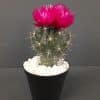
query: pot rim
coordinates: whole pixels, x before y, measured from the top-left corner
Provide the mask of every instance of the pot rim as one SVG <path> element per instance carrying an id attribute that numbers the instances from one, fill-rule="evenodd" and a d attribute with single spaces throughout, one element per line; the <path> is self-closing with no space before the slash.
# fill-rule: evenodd
<path id="1" fill-rule="evenodd" d="M 64 74 L 65 73 L 69 72 L 70 68 L 70 66 L 67 70 L 61 73 L 53 75 L 46 75 L 48 76 L 44 75 L 40 75 L 32 73 L 28 71 L 24 68 L 23 68 L 25 72 L 31 75 L 38 77 L 46 78 L 50 77 L 53 78 L 51 77 L 56 77 Z"/>

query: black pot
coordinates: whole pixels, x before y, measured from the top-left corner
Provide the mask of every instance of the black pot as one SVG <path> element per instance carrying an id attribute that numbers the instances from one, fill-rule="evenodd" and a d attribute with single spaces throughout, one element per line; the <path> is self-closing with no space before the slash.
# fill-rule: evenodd
<path id="1" fill-rule="evenodd" d="M 34 75 L 26 71 L 25 71 L 29 84 L 32 97 L 33 97 L 33 100 L 60 100 L 61 91 L 63 87 L 66 74 L 69 72 L 67 71 L 61 74 L 54 76 L 40 76 Z"/>

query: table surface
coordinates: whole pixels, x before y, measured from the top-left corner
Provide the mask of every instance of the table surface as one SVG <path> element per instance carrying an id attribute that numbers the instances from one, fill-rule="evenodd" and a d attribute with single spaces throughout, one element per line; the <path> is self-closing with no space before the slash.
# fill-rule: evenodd
<path id="1" fill-rule="evenodd" d="M 61 98 L 63 98 L 60 100 L 100 100 L 100 68 L 98 67 L 93 66 L 89 66 L 89 67 L 84 66 L 82 67 L 71 67 L 69 72 L 66 78 L 64 87 Z M 0 71 L 0 100 L 32 100 L 31 97 L 29 88 L 27 80 L 23 70 L 23 68 L 1 68 Z"/>

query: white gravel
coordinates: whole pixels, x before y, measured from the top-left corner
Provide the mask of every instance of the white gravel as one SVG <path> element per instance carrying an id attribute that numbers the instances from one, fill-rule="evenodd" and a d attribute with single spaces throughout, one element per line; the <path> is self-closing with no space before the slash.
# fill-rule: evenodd
<path id="1" fill-rule="evenodd" d="M 62 73 L 63 73 L 69 69 L 69 65 L 68 62 L 67 62 L 62 59 L 58 62 L 58 65 L 55 65 L 51 67 L 49 65 L 48 67 L 44 65 L 39 65 L 40 59 L 40 57 L 38 56 L 34 56 L 33 58 L 29 58 L 28 60 L 24 62 L 23 66 L 26 71 L 32 74 L 34 74 L 40 76 L 53 76 L 58 75 Z"/>

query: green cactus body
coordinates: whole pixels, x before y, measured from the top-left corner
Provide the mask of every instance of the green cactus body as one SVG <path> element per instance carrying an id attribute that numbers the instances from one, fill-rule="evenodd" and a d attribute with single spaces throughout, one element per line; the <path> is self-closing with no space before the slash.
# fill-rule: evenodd
<path id="1" fill-rule="evenodd" d="M 64 30 L 59 30 L 52 28 L 48 27 L 50 28 L 40 27 L 42 28 L 37 28 L 39 29 L 35 30 L 35 32 L 31 32 L 31 39 L 32 47 L 35 53 L 40 56 L 40 63 L 41 65 L 52 66 L 58 62 L 60 58 L 64 58 L 65 52 L 69 47 L 70 46 L 71 38 L 71 33 L 68 32 Z"/>

